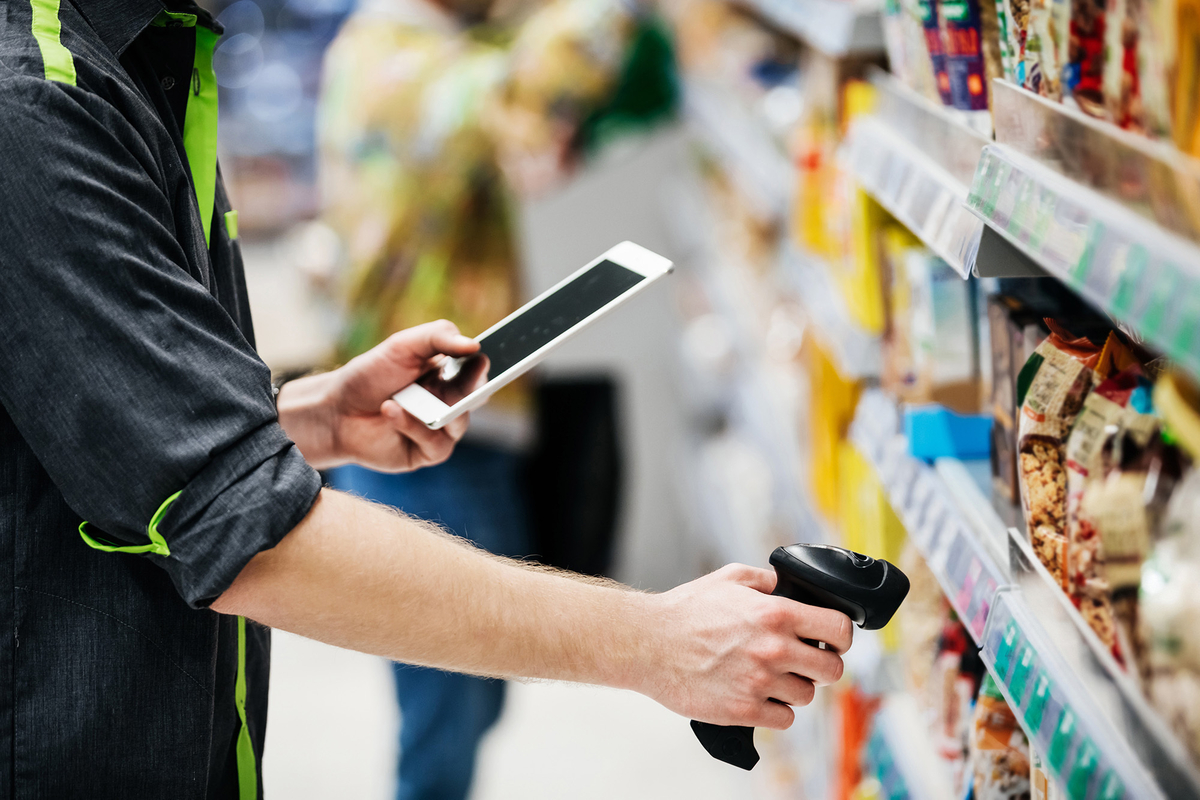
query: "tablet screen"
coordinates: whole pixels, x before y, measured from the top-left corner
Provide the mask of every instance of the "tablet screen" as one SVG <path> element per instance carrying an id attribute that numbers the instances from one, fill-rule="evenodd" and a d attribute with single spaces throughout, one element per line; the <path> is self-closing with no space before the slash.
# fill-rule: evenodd
<path id="1" fill-rule="evenodd" d="M 467 359 L 448 361 L 444 367 L 422 376 L 417 382 L 448 405 L 452 405 L 512 368 L 523 360 L 568 331 L 645 279 L 645 275 L 628 269 L 611 261 L 603 260 L 483 337 L 480 353 Z"/>

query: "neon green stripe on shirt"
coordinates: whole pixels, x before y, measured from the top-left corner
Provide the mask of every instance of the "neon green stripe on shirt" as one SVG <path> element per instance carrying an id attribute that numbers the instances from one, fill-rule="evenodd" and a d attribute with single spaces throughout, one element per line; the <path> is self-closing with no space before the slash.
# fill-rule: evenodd
<path id="1" fill-rule="evenodd" d="M 185 113 L 183 139 L 192 176 L 206 244 L 210 244 L 215 202 L 218 114 L 217 84 L 213 67 L 213 54 L 218 35 L 208 27 L 195 26 L 196 43 L 193 73 Z"/>
<path id="2" fill-rule="evenodd" d="M 32 32 L 38 44 L 44 64 L 45 79 L 76 86 L 76 73 L 72 55 L 61 42 L 60 0 L 32 0 Z"/>

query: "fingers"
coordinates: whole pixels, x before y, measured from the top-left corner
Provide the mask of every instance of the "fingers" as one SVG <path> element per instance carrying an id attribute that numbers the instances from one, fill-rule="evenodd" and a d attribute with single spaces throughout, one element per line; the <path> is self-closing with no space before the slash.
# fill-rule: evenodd
<path id="1" fill-rule="evenodd" d="M 844 664 L 841 656 L 831 650 L 824 650 L 797 640 L 786 657 L 786 663 L 782 664 L 783 669 L 809 680 L 819 686 L 829 685 L 837 682 L 843 676 Z"/>
<path id="2" fill-rule="evenodd" d="M 465 431 L 465 421 L 452 430 L 447 430 L 460 421 L 456 420 L 441 430 L 433 430 L 393 401 L 388 399 L 381 407 L 381 412 L 398 434 L 420 453 L 420 459 L 410 459 L 409 468 L 437 464 L 449 457 L 455 444 Z"/>
<path id="3" fill-rule="evenodd" d="M 446 320 L 439 320 L 404 330 L 390 336 L 385 343 L 390 349 L 399 349 L 404 357 L 424 361 L 443 354 L 458 357 L 468 356 L 478 351 L 480 343 L 461 334 L 453 323 Z"/>
<path id="4" fill-rule="evenodd" d="M 794 610 L 795 624 L 793 631 L 798 637 L 824 643 L 836 653 L 843 654 L 849 650 L 853 640 L 853 625 L 849 617 L 838 611 L 797 603 L 798 608 Z"/>
<path id="5" fill-rule="evenodd" d="M 754 589 L 767 595 L 774 590 L 777 578 L 776 573 L 772 570 L 757 568 L 735 563 L 725 566 L 713 573 L 714 577 L 731 581 Z"/>
<path id="6" fill-rule="evenodd" d="M 777 685 L 771 692 L 771 699 L 792 706 L 806 706 L 814 700 L 816 688 L 812 681 L 794 674 L 785 674 L 778 679 Z"/>
<path id="7" fill-rule="evenodd" d="M 747 720 L 744 724 L 755 727 L 761 727 L 779 730 L 785 730 L 791 726 L 795 718 L 795 713 L 788 705 L 768 700 L 761 705 L 752 719 Z"/>

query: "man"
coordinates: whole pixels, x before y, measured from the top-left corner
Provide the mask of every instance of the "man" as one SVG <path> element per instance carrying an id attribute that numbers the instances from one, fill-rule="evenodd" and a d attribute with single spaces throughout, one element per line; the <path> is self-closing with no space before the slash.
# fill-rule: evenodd
<path id="1" fill-rule="evenodd" d="M 685 715 L 717 723 L 787 728 L 795 705 L 810 702 L 815 685 L 839 679 L 852 628 L 846 616 L 769 596 L 772 573 L 735 565 L 658 596 L 530 568 L 491 557 L 412 519 L 322 487 L 314 468 L 354 462 L 380 470 L 412 469 L 445 460 L 466 423 L 430 432 L 388 399 L 442 354 L 466 355 L 476 347 L 444 322 L 404 331 L 338 370 L 283 385 L 275 405 L 267 369 L 255 354 L 235 226 L 215 160 L 216 87 L 210 60 L 219 32 L 208 14 L 194 4 L 140 0 L 8 0 L 0 7 L 0 431 L 0 670 L 9 680 L 0 700 L 0 782 L 4 796 L 19 798 L 256 798 L 259 794 L 270 633 L 249 620 L 400 661 L 484 675 L 574 680 L 634 689 Z M 828 642 L 828 652 L 801 643 L 801 637 Z"/>

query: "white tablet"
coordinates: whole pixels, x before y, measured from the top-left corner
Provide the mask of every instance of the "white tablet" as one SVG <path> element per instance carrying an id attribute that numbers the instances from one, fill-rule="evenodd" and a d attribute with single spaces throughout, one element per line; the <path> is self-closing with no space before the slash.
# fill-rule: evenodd
<path id="1" fill-rule="evenodd" d="M 496 391 L 533 367 L 564 341 L 671 271 L 673 262 L 627 240 L 617 245 L 479 336 L 481 351 L 467 358 L 448 359 L 393 397 L 400 405 L 432 429 L 438 429 L 459 415 L 480 406 Z"/>

